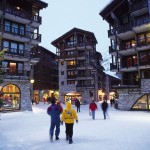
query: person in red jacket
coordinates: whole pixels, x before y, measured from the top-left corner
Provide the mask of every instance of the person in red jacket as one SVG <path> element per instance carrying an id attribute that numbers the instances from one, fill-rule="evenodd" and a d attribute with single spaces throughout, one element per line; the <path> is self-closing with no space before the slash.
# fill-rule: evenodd
<path id="1" fill-rule="evenodd" d="M 97 104 L 94 102 L 94 100 L 90 103 L 89 107 L 89 111 L 90 111 L 92 115 L 92 119 L 95 120 L 95 111 L 98 110 Z"/>

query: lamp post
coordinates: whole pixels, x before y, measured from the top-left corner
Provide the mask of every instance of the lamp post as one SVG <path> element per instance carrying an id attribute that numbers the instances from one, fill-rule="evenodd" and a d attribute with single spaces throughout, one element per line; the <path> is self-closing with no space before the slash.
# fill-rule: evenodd
<path id="1" fill-rule="evenodd" d="M 40 60 L 38 57 L 36 52 L 34 52 L 38 49 L 32 49 L 31 51 L 30 58 L 31 56 L 30 61 L 30 67 L 31 65 L 30 74 L 30 82 L 31 96 L 31 100 L 32 102 L 34 97 L 33 92 L 34 92 L 33 87 L 34 81 L 35 83 L 34 76 L 34 67 Z"/>

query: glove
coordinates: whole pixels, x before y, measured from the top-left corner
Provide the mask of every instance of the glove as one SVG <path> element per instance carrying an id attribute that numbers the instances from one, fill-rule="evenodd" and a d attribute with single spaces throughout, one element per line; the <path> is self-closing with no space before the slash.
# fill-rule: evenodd
<path id="1" fill-rule="evenodd" d="M 76 120 L 76 123 L 78 123 L 78 120 Z"/>
<path id="2" fill-rule="evenodd" d="M 63 125 L 63 121 L 61 121 L 60 124 Z"/>

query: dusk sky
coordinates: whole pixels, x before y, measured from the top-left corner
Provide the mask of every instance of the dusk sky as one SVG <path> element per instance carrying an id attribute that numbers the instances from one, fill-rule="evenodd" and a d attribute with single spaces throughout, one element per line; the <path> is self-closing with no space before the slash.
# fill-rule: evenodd
<path id="1" fill-rule="evenodd" d="M 41 10 L 40 16 L 41 14 L 42 18 L 42 24 L 40 27 L 40 32 L 42 35 L 42 42 L 39 44 L 54 53 L 56 53 L 56 49 L 55 47 L 51 45 L 51 42 L 75 27 L 78 28 L 89 31 L 94 33 L 98 42 L 97 47 L 97 51 L 101 52 L 102 54 L 107 53 L 108 53 L 108 47 L 110 44 L 110 40 L 109 42 L 107 30 L 109 29 L 108 27 L 108 23 L 104 20 L 102 18 L 99 14 L 99 12 L 111 1 L 109 0 L 41 0 L 43 1 L 47 3 L 48 3 L 48 7 L 45 9 Z"/>

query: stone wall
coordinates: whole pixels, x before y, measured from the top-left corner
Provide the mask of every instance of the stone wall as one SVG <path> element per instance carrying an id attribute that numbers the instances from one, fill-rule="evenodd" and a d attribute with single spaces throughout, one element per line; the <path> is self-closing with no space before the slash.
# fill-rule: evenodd
<path id="1" fill-rule="evenodd" d="M 141 92 L 144 93 L 150 93 L 150 79 L 141 79 Z"/>
<path id="2" fill-rule="evenodd" d="M 131 88 L 120 89 L 118 90 L 119 96 L 119 98 L 118 109 L 123 110 L 130 110 L 134 104 L 139 98 L 145 94 L 150 93 L 150 79 L 141 79 L 141 87 L 139 88 L 129 89 Z"/>
<path id="3" fill-rule="evenodd" d="M 138 99 L 144 94 L 140 92 L 135 93 L 137 92 L 133 92 L 129 93 L 130 89 L 119 89 L 118 92 L 119 94 L 118 109 L 123 110 L 131 110 L 131 109 L 133 105 L 137 100 Z M 139 91 L 139 89 L 136 90 Z"/>

